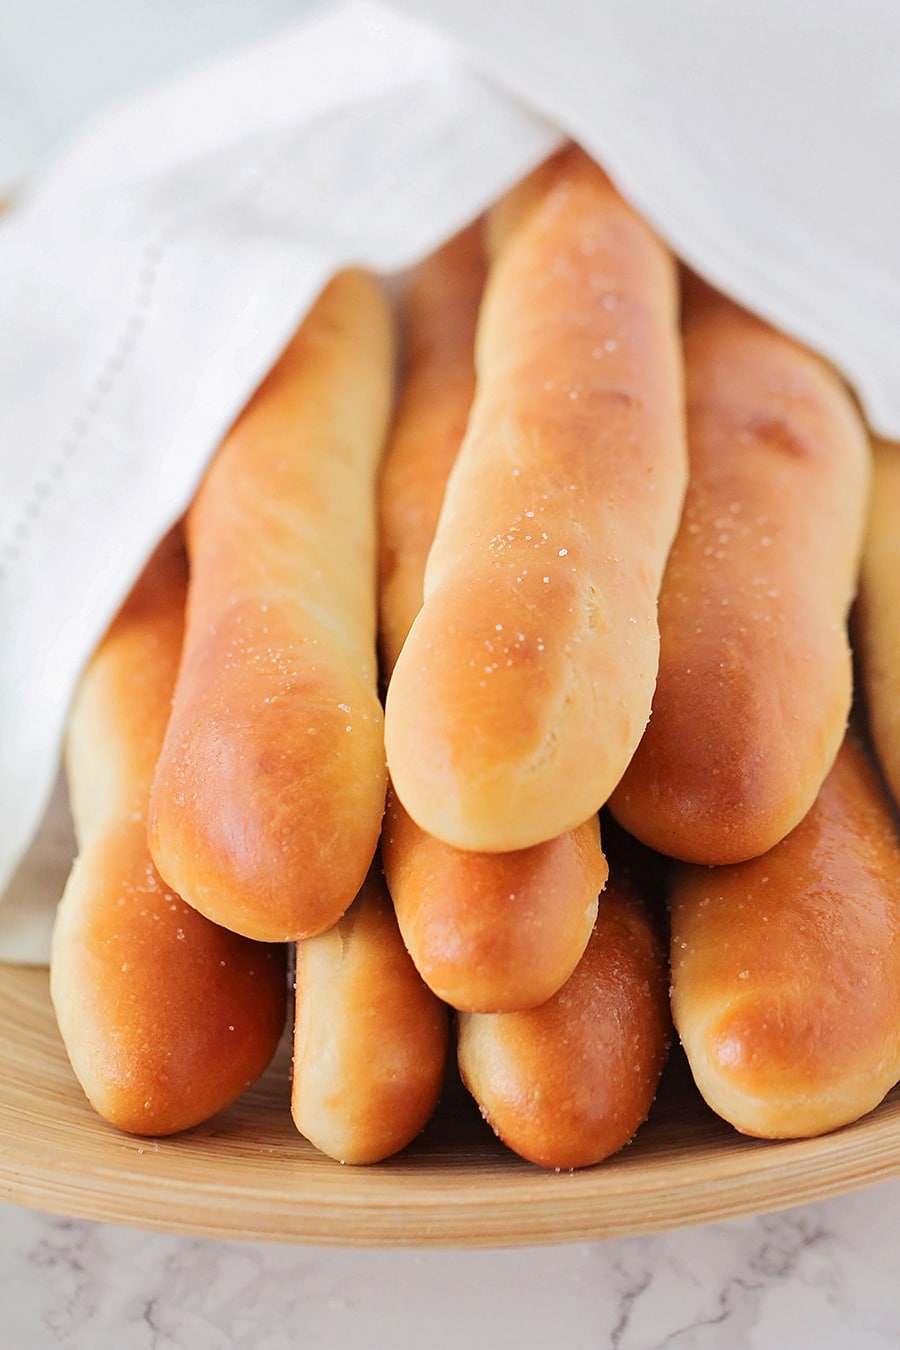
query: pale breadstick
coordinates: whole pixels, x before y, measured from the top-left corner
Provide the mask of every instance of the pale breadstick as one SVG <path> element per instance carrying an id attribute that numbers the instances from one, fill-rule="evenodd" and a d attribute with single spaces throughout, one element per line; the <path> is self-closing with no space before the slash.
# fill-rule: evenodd
<path id="1" fill-rule="evenodd" d="M 862 562 L 859 595 L 854 620 L 854 633 L 872 738 L 880 765 L 895 802 L 900 805 L 900 445 L 877 439 L 873 443 L 873 488 Z"/>
<path id="2" fill-rule="evenodd" d="M 744 1134 L 774 1138 L 818 1135 L 853 1121 L 875 1107 L 900 1077 L 900 847 L 885 796 L 862 750 L 848 737 L 810 812 L 791 834 L 762 857 L 718 869 L 679 863 L 672 884 L 672 1004 L 674 1019 L 698 1087 L 711 1107 Z"/>
<path id="3" fill-rule="evenodd" d="M 214 925 L 165 887 L 152 865 L 146 843 L 146 810 L 153 773 L 168 714 L 180 651 L 187 569 L 180 539 L 173 535 L 160 546 L 87 668 L 72 709 L 67 746 L 69 785 L 80 850 L 57 914 L 52 943 L 50 988 L 60 1030 L 75 1072 L 90 1102 L 106 1120 L 128 1132 L 161 1136 L 198 1124 L 237 1097 L 267 1066 L 285 1025 L 286 995 L 285 948 L 257 944 Z"/>
<path id="4" fill-rule="evenodd" d="M 449 1012 L 422 982 L 404 948 L 383 879 L 374 867 L 355 902 L 331 930 L 297 944 L 292 1114 L 298 1130 L 319 1149 L 342 1162 L 361 1164 L 382 1160 L 405 1146 L 424 1128 L 437 1103 L 444 1080 L 449 1038 Z"/>
<path id="5" fill-rule="evenodd" d="M 375 592 L 375 474 L 390 408 L 393 342 L 389 310 L 375 282 L 361 272 L 346 272 L 330 284 L 223 444 L 188 515 L 188 538 L 192 569 L 184 656 L 151 802 L 151 846 L 161 874 L 202 913 L 249 936 L 270 940 L 299 938 L 326 928 L 347 908 L 363 881 L 377 845 L 386 787 L 382 713 L 377 691 Z"/>
<path id="6" fill-rule="evenodd" d="M 459 850 L 432 837 L 415 825 L 390 790 L 381 843 L 385 872 L 403 938 L 421 976 L 435 993 L 456 1009 L 481 1012 L 502 1012 L 534 1007 L 546 1001 L 570 977 L 590 937 L 608 870 L 601 844 L 598 818 L 530 849 L 488 854 Z"/>
<path id="7" fill-rule="evenodd" d="M 426 574 L 424 605 L 397 662 L 387 695 L 386 746 L 394 786 L 407 811 L 422 828 L 457 847 L 493 852 L 529 847 L 579 825 L 597 811 L 620 777 L 647 722 L 658 660 L 656 601 L 664 561 L 677 524 L 686 477 L 675 271 L 671 256 L 586 156 L 572 149 L 553 160 L 504 207 L 503 236 L 490 272 L 476 340 L 477 394 L 463 445 L 450 479 Z"/>
<path id="8" fill-rule="evenodd" d="M 458 1056 L 462 1077 L 494 1131 L 513 1151 L 542 1166 L 564 1169 L 588 1166 L 610 1156 L 630 1140 L 649 1113 L 667 1055 L 671 1028 L 662 917 L 662 874 L 658 861 L 630 840 L 615 837 L 610 854 L 610 879 L 601 900 L 594 930 L 582 958 L 570 979 L 541 1008 L 497 1015 L 460 1014 Z M 617 834 L 611 822 L 605 837 Z"/>
<path id="9" fill-rule="evenodd" d="M 422 604 L 424 572 L 449 473 L 463 438 L 474 392 L 474 338 L 479 305 L 484 282 L 485 262 L 480 223 L 475 223 L 426 260 L 413 272 L 403 304 L 402 317 L 406 351 L 405 370 L 393 426 L 386 450 L 379 483 L 379 603 L 380 647 L 385 678 L 389 677 L 410 628 Z"/>
<path id="10" fill-rule="evenodd" d="M 706 863 L 730 863 L 765 852 L 794 827 L 811 805 L 843 738 L 851 701 L 852 673 L 846 626 L 856 584 L 869 484 L 869 454 L 866 434 L 846 386 L 821 359 L 712 291 L 695 283 L 686 294 L 685 357 L 691 475 L 682 523 L 669 558 L 660 596 L 661 659 L 652 720 L 610 804 L 620 822 L 649 845 L 685 860 Z"/>

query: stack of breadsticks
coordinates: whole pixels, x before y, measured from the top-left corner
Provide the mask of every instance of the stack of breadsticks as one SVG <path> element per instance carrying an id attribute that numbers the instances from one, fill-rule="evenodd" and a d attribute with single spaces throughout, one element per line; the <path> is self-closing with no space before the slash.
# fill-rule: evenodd
<path id="1" fill-rule="evenodd" d="M 900 707 L 893 658 L 900 644 L 893 516 L 900 494 L 896 454 L 879 446 L 882 480 L 864 554 L 872 454 L 852 396 L 823 361 L 689 277 L 587 156 L 570 146 L 416 271 L 400 304 L 401 363 L 396 404 L 394 317 L 376 281 L 357 271 L 335 277 L 225 440 L 183 525 L 159 550 L 87 670 L 72 713 L 68 759 L 80 853 L 60 907 L 51 961 L 51 992 L 72 1065 L 95 1109 L 126 1131 L 167 1134 L 198 1122 L 233 1100 L 268 1064 L 286 1020 L 285 951 L 294 952 L 292 1114 L 300 1133 L 335 1159 L 370 1163 L 398 1151 L 427 1124 L 442 1091 L 454 1023 L 458 1072 L 496 1133 L 523 1157 L 556 1169 L 592 1165 L 627 1143 L 651 1109 L 674 1023 L 701 1093 L 738 1130 L 769 1137 L 822 1133 L 869 1111 L 900 1077 L 900 846 L 880 779 L 849 721 L 853 688 L 847 621 L 861 571 L 858 641 L 876 748 L 894 793 L 900 788 Z"/>

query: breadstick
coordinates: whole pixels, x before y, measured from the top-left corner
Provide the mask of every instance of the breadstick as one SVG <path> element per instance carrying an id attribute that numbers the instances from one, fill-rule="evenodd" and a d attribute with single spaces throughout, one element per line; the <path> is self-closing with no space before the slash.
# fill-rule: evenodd
<path id="1" fill-rule="evenodd" d="M 173 534 L 160 546 L 85 671 L 73 706 L 67 744 L 67 766 L 79 851 L 56 917 L 51 950 L 50 988 L 60 1030 L 74 1070 L 91 1104 L 106 1120 L 128 1132 L 164 1136 L 200 1123 L 240 1095 L 268 1064 L 283 1030 L 286 1010 L 285 949 L 258 944 L 215 926 L 167 889 L 153 867 L 146 844 L 147 800 L 168 714 L 180 649 L 187 578 L 181 538 Z"/>
<path id="2" fill-rule="evenodd" d="M 687 293 L 685 351 L 691 475 L 681 527 L 671 552 L 660 595 L 661 659 L 651 722 L 610 804 L 619 821 L 647 844 L 688 861 L 727 864 L 766 852 L 808 811 L 841 743 L 849 714 L 852 680 L 846 620 L 856 584 L 869 483 L 869 453 L 864 429 L 844 384 L 820 358 L 699 284 Z"/>
<path id="3" fill-rule="evenodd" d="M 374 855 L 382 816 L 386 778 L 375 649 L 375 474 L 390 407 L 393 346 L 389 310 L 375 282 L 360 272 L 346 272 L 332 281 L 228 436 L 206 476 L 187 520 L 192 571 L 184 655 L 151 802 L 150 843 L 158 868 L 169 884 L 204 914 L 248 936 L 266 940 L 296 939 L 329 927 L 352 902 Z"/>
<path id="4" fill-rule="evenodd" d="M 342 1162 L 361 1164 L 380 1161 L 406 1146 L 424 1127 L 438 1102 L 446 1067 L 449 1033 L 448 1011 L 420 980 L 403 946 L 390 900 L 379 872 L 374 866 L 356 901 L 331 930 L 297 944 L 292 1114 L 298 1130 L 319 1149 Z"/>
<path id="5" fill-rule="evenodd" d="M 458 1010 L 503 1013 L 537 1006 L 553 995 L 573 972 L 590 937 L 608 870 L 601 844 L 598 818 L 530 849 L 488 854 L 455 849 L 418 828 L 390 790 L 381 843 L 385 873 L 403 939 L 422 978 L 438 996 Z"/>
<path id="6" fill-rule="evenodd" d="M 496 1015 L 459 1014 L 458 1059 L 462 1077 L 494 1131 L 514 1151 L 541 1166 L 566 1169 L 590 1165 L 610 1156 L 630 1140 L 649 1113 L 668 1050 L 671 1027 L 668 1003 L 667 970 L 661 920 L 662 876 L 657 860 L 628 839 L 616 838 L 610 853 L 610 879 L 601 900 L 594 930 L 581 960 L 567 983 L 540 1008 Z"/>
<path id="7" fill-rule="evenodd" d="M 674 1019 L 698 1087 L 711 1107 L 743 1133 L 770 1138 L 815 1136 L 851 1122 L 875 1107 L 900 1077 L 900 848 L 888 806 L 871 764 L 848 737 L 812 809 L 794 831 L 763 857 L 717 869 L 678 864 L 672 886 L 672 1004 Z"/>
<path id="8" fill-rule="evenodd" d="M 413 274 L 404 301 L 402 317 L 407 350 L 404 378 L 379 481 L 379 581 L 380 645 L 384 675 L 389 678 L 412 623 L 422 605 L 425 564 L 442 503 L 447 478 L 462 441 L 474 392 L 474 337 L 485 272 L 481 225 L 477 223 L 461 233 L 420 265 Z"/>
<path id="9" fill-rule="evenodd" d="M 873 443 L 873 488 L 862 562 L 859 596 L 854 619 L 854 633 L 872 738 L 880 765 L 895 802 L 900 804 L 900 445 L 876 439 Z"/>
<path id="10" fill-rule="evenodd" d="M 576 830 L 531 849 L 499 854 L 462 852 L 420 830 L 390 791 L 382 839 L 382 859 L 404 941 L 424 981 L 447 1003 L 466 1010 L 501 1011 L 534 1006 L 549 998 L 571 974 L 589 938 L 606 872 L 596 816 Z M 474 335 L 485 270 L 480 228 L 474 225 L 423 263 L 413 275 L 403 306 L 409 357 L 380 482 L 381 556 L 380 604 L 382 656 L 388 676 L 422 603 L 424 573 L 448 475 L 463 437 L 474 388 Z"/>
<path id="11" fill-rule="evenodd" d="M 572 149 L 551 161 L 504 209 L 503 236 L 491 267 L 476 340 L 477 391 L 465 439 L 451 475 L 426 574 L 424 604 L 395 667 L 387 696 L 386 747 L 393 784 L 406 810 L 422 828 L 456 847 L 489 852 L 525 848 L 580 825 L 597 811 L 621 775 L 647 721 L 658 659 L 656 600 L 663 565 L 677 522 L 686 477 L 674 268 L 670 255 L 585 155 Z"/>

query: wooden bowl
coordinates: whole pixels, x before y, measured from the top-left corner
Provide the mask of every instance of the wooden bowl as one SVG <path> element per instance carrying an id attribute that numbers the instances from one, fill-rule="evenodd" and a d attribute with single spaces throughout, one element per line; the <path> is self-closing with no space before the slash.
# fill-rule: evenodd
<path id="1" fill-rule="evenodd" d="M 203 1126 L 166 1140 L 124 1136 L 97 1117 L 85 1100 L 67 1062 L 49 999 L 47 972 L 0 966 L 0 1180 L 3 1198 L 35 1209 L 158 1230 L 218 1238 L 361 1246 L 507 1246 L 593 1240 L 697 1224 L 786 1207 L 835 1195 L 900 1174 L 900 1086 L 865 1120 L 814 1140 L 769 1143 L 743 1138 L 711 1112 L 697 1094 L 680 1051 L 673 1055 L 650 1118 L 631 1145 L 606 1163 L 574 1173 L 547 1173 L 510 1154 L 494 1137 L 457 1081 L 450 1081 L 437 1115 L 422 1136 L 396 1159 L 366 1168 L 344 1167 L 322 1156 L 295 1132 L 289 1113 L 289 1043 L 286 1038 L 269 1071 L 243 1099 Z"/>

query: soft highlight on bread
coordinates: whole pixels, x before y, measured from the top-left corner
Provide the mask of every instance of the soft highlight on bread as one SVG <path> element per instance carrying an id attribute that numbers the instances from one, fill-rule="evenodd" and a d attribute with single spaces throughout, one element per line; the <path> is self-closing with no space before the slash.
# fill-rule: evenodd
<path id="1" fill-rule="evenodd" d="M 164 884 L 152 864 L 146 841 L 147 801 L 168 714 L 180 651 L 187 570 L 180 536 L 175 532 L 161 544 L 84 672 L 71 713 L 66 758 L 79 852 L 57 913 L 51 949 L 51 994 L 62 1038 L 74 1070 L 91 1104 L 103 1118 L 122 1130 L 141 1135 L 168 1135 L 202 1122 L 239 1096 L 267 1068 L 284 1028 L 287 995 L 284 948 L 255 943 L 218 927 L 194 910 Z"/>
<path id="2" fill-rule="evenodd" d="M 374 280 L 360 272 L 344 272 L 332 281 L 234 426 L 208 471 L 188 516 L 188 545 L 192 570 L 183 661 L 151 799 L 150 843 L 159 871 L 197 910 L 245 935 L 264 940 L 293 940 L 325 929 L 343 913 L 361 886 L 377 846 L 387 781 L 376 661 L 375 480 L 392 398 L 393 328 L 386 300 Z"/>
<path id="3" fill-rule="evenodd" d="M 459 1016 L 458 1060 L 462 1078 L 493 1130 L 511 1149 L 531 1161 L 547 1168 L 570 1169 L 593 1165 L 615 1153 L 632 1138 L 649 1113 L 668 1051 L 671 1028 L 662 917 L 662 875 L 657 860 L 610 825 L 610 876 L 586 950 L 572 976 L 552 998 L 534 1010 L 492 1015 L 470 1013 Z"/>
<path id="4" fill-rule="evenodd" d="M 677 864 L 671 890 L 673 1017 L 698 1088 L 711 1107 L 743 1133 L 768 1138 L 813 1137 L 852 1122 L 874 1108 L 900 1078 L 900 843 L 887 801 L 873 767 L 855 740 L 848 736 L 810 812 L 787 837 L 762 857 L 718 869 Z"/>
<path id="5" fill-rule="evenodd" d="M 436 1107 L 443 1083 L 449 1044 L 448 1011 L 424 985 L 405 950 L 381 873 L 374 867 L 353 904 L 332 929 L 298 944 L 296 954 L 296 1001 L 291 1109 L 297 1129 L 319 1149 L 342 1163 L 367 1164 L 385 1159 L 407 1145 L 424 1128 Z"/>
<path id="6" fill-rule="evenodd" d="M 583 953 L 592 932 L 600 894 L 609 875 L 596 816 L 582 826 L 532 848 L 504 853 L 479 853 L 456 849 L 419 829 L 390 790 L 381 843 L 385 873 L 403 939 L 422 978 L 435 993 L 458 1011 L 503 1012 L 535 1007 L 550 998 L 570 976 Z"/>
<path id="7" fill-rule="evenodd" d="M 669 557 L 659 597 L 660 666 L 650 723 L 609 805 L 623 825 L 650 846 L 684 860 L 710 864 L 735 862 L 766 852 L 796 825 L 810 807 L 843 739 L 851 704 L 853 675 L 846 623 L 856 586 L 869 488 L 870 460 L 867 435 L 849 391 L 835 372 L 819 357 L 695 280 L 686 290 L 684 344 L 691 471 L 682 521 Z"/>
<path id="8" fill-rule="evenodd" d="M 511 853 L 463 852 L 427 834 L 415 824 L 390 790 L 382 837 L 382 859 L 403 938 L 420 974 L 432 990 L 455 1008 L 493 1012 L 534 1006 L 550 997 L 572 972 L 588 940 L 607 871 L 596 817 L 553 841 Z M 478 221 L 422 263 L 413 273 L 400 312 L 406 356 L 403 380 L 380 479 L 380 623 L 384 674 L 388 678 L 423 600 L 425 568 L 448 477 L 463 437 L 474 391 L 474 340 L 486 262 Z"/>
<path id="9" fill-rule="evenodd" d="M 465 439 L 450 477 L 426 572 L 424 604 L 394 668 L 386 704 L 386 747 L 392 780 L 405 809 L 421 828 L 452 845 L 482 852 L 526 848 L 580 825 L 599 809 L 620 777 L 646 725 L 658 662 L 656 603 L 663 566 L 678 520 L 686 480 L 676 274 L 670 254 L 587 157 L 572 148 L 554 159 L 504 205 L 504 234 L 490 269 L 477 335 L 477 391 Z"/>

